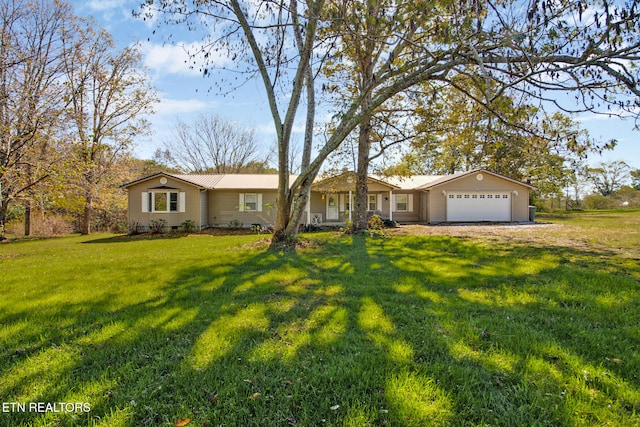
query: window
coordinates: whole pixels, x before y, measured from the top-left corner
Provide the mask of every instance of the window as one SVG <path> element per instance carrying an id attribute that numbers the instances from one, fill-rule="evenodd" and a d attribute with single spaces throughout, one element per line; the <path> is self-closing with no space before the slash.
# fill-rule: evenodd
<path id="1" fill-rule="evenodd" d="M 239 212 L 262 212 L 262 193 L 239 193 Z"/>
<path id="2" fill-rule="evenodd" d="M 184 212 L 185 202 L 185 193 L 176 191 L 151 191 L 149 192 L 144 192 L 142 196 L 143 203 L 142 208 L 142 212 L 161 213 Z"/>
<path id="3" fill-rule="evenodd" d="M 368 197 L 368 209 L 369 211 L 373 211 L 378 210 L 377 203 L 377 195 L 375 194 L 369 194 Z"/>
<path id="4" fill-rule="evenodd" d="M 176 192 L 171 192 L 173 193 L 169 193 L 170 198 L 169 203 L 169 207 L 171 212 L 177 212 L 178 210 L 178 193 Z"/>
<path id="5" fill-rule="evenodd" d="M 405 211 L 404 212 L 408 211 L 408 195 L 404 194 L 397 194 L 396 197 L 396 209 L 394 210 L 401 212 Z"/>
<path id="6" fill-rule="evenodd" d="M 352 202 L 352 200 L 354 196 L 353 193 L 351 198 L 350 199 L 349 194 L 344 193 L 340 193 L 339 196 L 339 208 L 340 212 L 347 212 L 351 210 Z"/>
<path id="7" fill-rule="evenodd" d="M 245 211 L 257 211 L 257 194 L 245 194 Z"/>

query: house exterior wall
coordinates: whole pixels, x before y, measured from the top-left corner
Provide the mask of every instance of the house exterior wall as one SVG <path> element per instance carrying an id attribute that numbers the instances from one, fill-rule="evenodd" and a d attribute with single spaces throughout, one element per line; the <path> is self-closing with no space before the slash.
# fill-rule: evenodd
<path id="1" fill-rule="evenodd" d="M 323 197 L 323 194 L 319 192 L 313 192 L 313 190 L 310 194 L 310 215 L 316 214 L 320 214 L 322 217 L 323 224 L 326 220 L 326 201 Z M 306 213 L 303 217 L 303 222 L 306 222 Z"/>
<path id="2" fill-rule="evenodd" d="M 205 224 L 202 224 L 200 215 L 201 209 L 201 200 L 199 188 L 181 181 L 166 177 L 167 182 L 163 185 L 160 181 L 161 177 L 156 177 L 131 186 L 127 190 L 129 194 L 128 201 L 128 220 L 130 225 L 135 223 L 146 228 L 152 221 L 165 220 L 168 228 L 177 228 L 185 221 L 192 220 L 197 228 L 201 228 Z M 143 212 L 143 193 L 148 193 L 155 191 L 184 192 L 184 207 L 179 207 L 178 212 L 166 212 L 162 213 L 152 212 Z"/>
<path id="3" fill-rule="evenodd" d="M 247 227 L 253 224 L 270 225 L 274 225 L 276 216 L 276 191 L 254 190 L 209 190 L 207 195 L 208 205 L 208 225 L 227 227 L 233 222 L 237 221 Z M 249 212 L 240 210 L 240 202 L 239 195 L 242 194 L 261 194 L 262 210 Z"/>
<path id="4" fill-rule="evenodd" d="M 190 177 L 172 176 L 168 174 L 158 174 L 132 183 L 126 187 L 128 192 L 128 221 L 147 228 L 155 220 L 164 220 L 169 228 L 177 228 L 189 219 L 199 228 L 210 226 L 228 227 L 232 222 L 247 227 L 253 224 L 274 225 L 276 218 L 276 189 L 238 189 L 248 185 L 246 180 L 232 181 L 229 187 L 214 187 L 218 181 L 205 179 L 201 176 Z M 401 189 L 395 184 L 387 185 L 373 178 L 368 185 L 368 195 L 376 195 L 376 209 L 384 219 L 391 219 L 403 223 L 439 223 L 447 220 L 447 198 L 442 192 L 506 192 L 510 193 L 511 220 L 517 222 L 529 220 L 529 186 L 486 171 L 477 171 L 445 181 L 441 178 L 419 190 L 412 189 L 418 180 L 400 185 L 411 185 L 411 189 Z M 355 190 L 347 178 L 322 183 L 310 194 L 309 211 L 310 215 L 321 214 L 323 224 L 343 224 L 349 217 L 348 207 L 349 190 L 355 199 Z M 152 201 L 158 202 L 157 193 L 179 193 L 178 210 L 173 200 L 169 208 L 164 204 L 149 206 L 149 194 L 153 192 Z M 338 218 L 331 221 L 327 219 L 327 201 L 330 193 L 336 198 L 335 212 Z M 475 212 L 471 205 L 458 205 L 458 212 Z M 260 208 L 252 210 L 256 203 L 258 195 Z M 307 221 L 306 211 L 301 218 L 303 223 Z M 406 211 L 397 210 L 398 205 L 402 205 Z M 477 179 L 479 172 L 484 176 L 482 180 Z M 161 208 L 166 212 L 153 212 Z M 408 198 L 397 200 L 403 195 Z"/>
<path id="5" fill-rule="evenodd" d="M 383 219 L 388 219 L 392 217 L 395 221 L 402 222 L 427 222 L 427 213 L 425 209 L 427 202 L 426 194 L 421 191 L 399 190 L 392 192 L 391 198 L 388 189 L 376 188 L 370 185 L 368 195 L 376 195 L 380 200 L 378 204 L 381 215 Z M 329 196 L 320 192 L 311 192 L 310 214 L 314 214 L 321 213 L 324 224 L 339 223 L 344 223 L 348 218 L 348 211 L 343 207 L 345 199 L 348 199 L 348 192 L 342 192 L 336 193 L 338 197 L 342 197 L 343 202 L 339 204 L 339 219 L 332 221 L 327 219 L 327 215 L 326 198 Z M 405 212 L 394 211 L 392 215 L 394 195 L 401 194 L 410 195 L 413 199 L 411 205 L 411 209 Z M 355 197 L 355 192 L 352 192 L 352 197 Z M 306 220 L 306 215 L 302 220 Z"/>
<path id="6" fill-rule="evenodd" d="M 209 226 L 208 209 L 208 191 L 201 191 L 200 194 L 200 216 L 202 223 L 201 229 L 206 227 Z"/>
<path id="7" fill-rule="evenodd" d="M 428 222 L 433 223 L 446 222 L 446 196 L 442 194 L 442 191 L 450 192 L 451 191 L 497 191 L 508 192 L 517 191 L 518 195 L 512 195 L 512 221 L 517 222 L 528 221 L 529 217 L 529 188 L 512 181 L 505 179 L 486 173 L 482 173 L 483 178 L 480 182 L 476 177 L 479 174 L 475 173 L 456 180 L 434 187 L 429 191 L 428 210 L 429 217 Z"/>
<path id="8" fill-rule="evenodd" d="M 421 201 L 420 197 L 422 192 L 409 190 L 395 190 L 393 193 L 391 207 L 394 211 L 392 213 L 392 219 L 400 223 L 416 223 L 421 221 Z M 407 211 L 397 211 L 393 200 L 397 200 L 398 195 L 406 195 L 410 198 L 407 207 Z M 383 218 L 389 218 L 389 212 L 383 212 Z M 385 200 L 384 204 L 387 210 L 389 209 L 389 202 Z"/>

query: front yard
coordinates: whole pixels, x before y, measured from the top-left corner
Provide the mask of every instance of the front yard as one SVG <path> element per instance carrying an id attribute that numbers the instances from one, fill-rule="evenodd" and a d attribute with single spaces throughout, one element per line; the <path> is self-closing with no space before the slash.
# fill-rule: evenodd
<path id="1" fill-rule="evenodd" d="M 4 243 L 0 247 L 0 426 L 81 425 L 118 426 L 188 426 L 447 425 L 591 425 L 632 426 L 640 423 L 640 212 L 609 213 L 596 220 L 590 214 L 558 218 L 543 217 L 533 226 L 403 227 L 382 238 L 346 237 L 333 233 L 309 234 L 307 248 L 285 253 L 268 252 L 264 236 L 179 236 L 133 239 L 102 235 Z"/>

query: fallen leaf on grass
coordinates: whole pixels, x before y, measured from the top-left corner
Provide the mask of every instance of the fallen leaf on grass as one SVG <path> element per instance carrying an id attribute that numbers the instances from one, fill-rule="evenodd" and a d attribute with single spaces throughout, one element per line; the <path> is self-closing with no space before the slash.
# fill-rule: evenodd
<path id="1" fill-rule="evenodd" d="M 333 405 L 335 406 L 331 406 L 330 409 L 334 411 L 338 410 L 340 407 L 340 405 Z"/>
<path id="2" fill-rule="evenodd" d="M 261 393 L 257 392 L 255 393 L 254 393 L 250 396 L 251 397 L 249 398 L 254 400 L 260 397 L 261 397 Z"/>
<path id="3" fill-rule="evenodd" d="M 215 404 L 219 401 L 219 397 L 214 393 L 209 393 L 207 397 L 208 397 L 209 401 L 213 404 Z"/>
<path id="4" fill-rule="evenodd" d="M 180 427 L 185 426 L 191 422 L 191 420 L 190 418 L 186 418 L 184 419 L 179 419 L 175 421 L 175 426 Z"/>

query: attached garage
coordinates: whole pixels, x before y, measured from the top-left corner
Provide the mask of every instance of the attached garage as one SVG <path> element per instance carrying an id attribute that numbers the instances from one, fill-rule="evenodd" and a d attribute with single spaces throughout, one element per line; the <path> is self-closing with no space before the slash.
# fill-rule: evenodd
<path id="1" fill-rule="evenodd" d="M 535 187 L 508 177 L 482 169 L 478 169 L 461 173 L 437 177 L 415 189 L 427 193 L 426 222 L 433 224 L 445 222 L 521 222 L 529 220 L 529 194 Z"/>
<path id="2" fill-rule="evenodd" d="M 505 222 L 511 221 L 512 218 L 511 193 L 507 192 L 486 192 L 488 191 L 476 192 L 453 191 L 446 194 L 446 222 L 475 222 L 482 221 Z"/>

